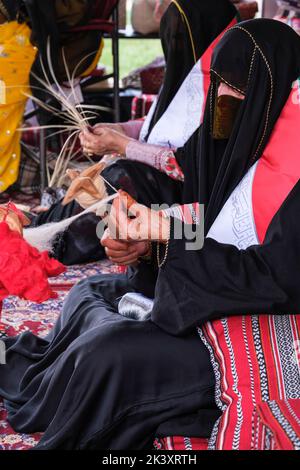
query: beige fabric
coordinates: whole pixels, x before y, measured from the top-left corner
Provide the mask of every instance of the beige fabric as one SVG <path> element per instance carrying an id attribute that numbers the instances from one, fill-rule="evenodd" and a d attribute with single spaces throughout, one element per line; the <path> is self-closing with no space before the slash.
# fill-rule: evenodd
<path id="1" fill-rule="evenodd" d="M 157 32 L 159 31 L 160 21 L 162 15 L 167 8 L 171 2 L 171 0 L 134 0 L 133 4 L 132 13 L 131 19 L 134 30 L 144 35 Z"/>

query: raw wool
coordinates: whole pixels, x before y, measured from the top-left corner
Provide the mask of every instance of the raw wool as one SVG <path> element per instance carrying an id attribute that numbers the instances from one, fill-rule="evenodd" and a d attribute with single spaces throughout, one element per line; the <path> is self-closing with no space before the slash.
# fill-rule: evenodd
<path id="1" fill-rule="evenodd" d="M 43 225 L 39 227 L 34 228 L 24 229 L 23 235 L 25 240 L 32 246 L 36 248 L 41 252 L 46 251 L 50 253 L 53 251 L 53 245 L 59 234 L 64 233 L 72 223 L 80 217 L 88 213 L 95 213 L 99 215 L 103 214 L 105 210 L 107 204 L 118 196 L 118 192 L 94 204 L 81 213 L 67 219 L 59 222 L 55 222 Z"/>

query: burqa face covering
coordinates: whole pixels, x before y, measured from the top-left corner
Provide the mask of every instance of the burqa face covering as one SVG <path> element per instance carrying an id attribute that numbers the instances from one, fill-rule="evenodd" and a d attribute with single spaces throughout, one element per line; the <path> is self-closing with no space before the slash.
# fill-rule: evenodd
<path id="1" fill-rule="evenodd" d="M 235 97 L 231 95 L 221 95 L 216 98 L 215 102 L 215 106 L 213 124 L 212 137 L 218 140 L 225 139 L 229 139 L 241 104 L 241 99 Z"/>

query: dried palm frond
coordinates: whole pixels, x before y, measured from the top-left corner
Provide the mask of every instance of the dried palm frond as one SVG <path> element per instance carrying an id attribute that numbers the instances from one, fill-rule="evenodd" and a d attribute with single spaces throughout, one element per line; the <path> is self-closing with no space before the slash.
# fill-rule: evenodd
<path id="1" fill-rule="evenodd" d="M 32 86 L 32 88 L 45 92 L 59 104 L 60 108 L 43 101 L 37 97 L 24 92 L 22 93 L 29 98 L 39 107 L 47 111 L 50 115 L 54 115 L 63 120 L 63 124 L 55 124 L 31 127 L 22 127 L 20 131 L 50 129 L 56 130 L 51 136 L 69 133 L 56 160 L 57 161 L 49 184 L 51 188 L 62 180 L 62 176 L 66 171 L 69 164 L 74 158 L 78 157 L 79 151 L 74 152 L 76 142 L 80 133 L 91 129 L 90 122 L 98 115 L 94 110 L 103 111 L 107 111 L 109 108 L 101 106 L 95 106 L 79 103 L 74 105 L 71 99 L 72 95 L 75 102 L 77 100 L 75 82 L 76 73 L 80 66 L 91 54 L 86 55 L 77 65 L 71 75 L 68 66 L 64 51 L 62 50 L 63 63 L 68 80 L 67 85 L 71 93 L 67 95 L 57 79 L 52 62 L 51 55 L 50 41 L 48 39 L 47 48 L 47 59 L 50 76 L 48 76 L 42 59 L 40 57 L 40 63 L 44 78 L 42 78 L 33 73 L 32 75 L 40 86 Z M 101 176 L 104 181 L 111 186 L 113 190 L 117 192 L 117 190 Z M 90 160 L 87 155 L 86 158 Z"/>

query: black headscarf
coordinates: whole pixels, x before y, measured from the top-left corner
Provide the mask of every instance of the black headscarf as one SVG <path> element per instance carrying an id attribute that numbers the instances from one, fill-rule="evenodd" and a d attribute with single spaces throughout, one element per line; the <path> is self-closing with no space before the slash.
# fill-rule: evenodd
<path id="1" fill-rule="evenodd" d="M 18 20 L 23 21 L 25 12 L 25 7 L 22 0 L 1 0 L 0 3 L 0 10 L 4 16 L 5 16 L 8 21 L 13 21 L 17 19 L 18 17 Z"/>
<path id="2" fill-rule="evenodd" d="M 84 72 L 92 65 L 98 53 L 103 34 L 97 27 L 84 30 L 81 29 L 96 19 L 108 19 L 118 0 L 24 0 L 32 32 L 32 41 L 38 48 L 39 52 L 32 68 L 31 83 L 33 94 L 43 101 L 49 100 L 49 94 L 37 89 L 41 85 L 34 76 L 45 78 L 41 64 L 42 59 L 47 75 L 52 83 L 52 77 L 48 66 L 47 47 L 50 39 L 51 56 L 54 73 L 59 83 L 68 80 L 63 58 L 62 49 L 64 51 L 70 75 L 76 70 L 76 78 Z M 52 118 L 41 109 L 39 115 L 40 122 L 45 124 Z M 57 106 L 57 102 L 50 103 Z"/>
<path id="3" fill-rule="evenodd" d="M 199 132 L 192 137 L 185 147 L 186 162 L 185 167 L 185 202 L 198 201 L 205 204 L 206 212 L 205 221 L 207 233 L 226 200 L 252 164 L 261 156 L 281 111 L 290 93 L 292 84 L 300 74 L 300 38 L 290 27 L 275 20 L 258 19 L 240 23 L 227 32 L 215 49 L 211 65 L 211 74 L 212 80 L 206 105 L 203 125 Z M 214 109 L 213 105 L 219 84 L 221 80 L 246 95 L 242 103 L 231 135 L 228 141 L 217 141 L 212 138 L 211 132 Z"/>
<path id="4" fill-rule="evenodd" d="M 52 60 L 55 74 L 59 82 L 68 79 L 64 68 L 61 51 L 63 46 L 64 47 L 68 65 L 71 74 L 80 61 L 86 56 L 90 54 L 81 64 L 78 70 L 79 74 L 88 68 L 93 61 L 98 51 L 102 35 L 100 31 L 86 31 L 70 32 L 75 28 L 86 26 L 91 19 L 96 16 L 95 5 L 99 3 L 92 0 L 53 0 L 49 1 L 39 0 L 23 0 L 26 5 L 32 29 L 32 40 L 37 46 L 39 50 L 39 54 L 32 70 L 39 76 L 43 76 L 40 65 L 40 57 L 43 61 L 46 69 L 48 72 L 47 47 L 48 41 L 50 39 Z"/>
<path id="5" fill-rule="evenodd" d="M 213 41 L 224 30 L 237 14 L 236 10 L 229 0 L 177 0 L 172 2 L 166 11 L 161 21 L 160 34 L 163 50 L 166 62 L 166 72 L 163 86 L 157 104 L 156 109 L 149 128 L 149 133 L 160 118 L 164 113 L 179 89 L 184 80 L 191 70 L 194 65 Z"/>

